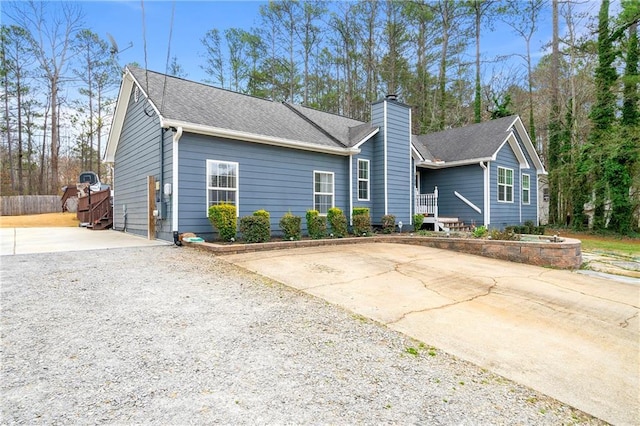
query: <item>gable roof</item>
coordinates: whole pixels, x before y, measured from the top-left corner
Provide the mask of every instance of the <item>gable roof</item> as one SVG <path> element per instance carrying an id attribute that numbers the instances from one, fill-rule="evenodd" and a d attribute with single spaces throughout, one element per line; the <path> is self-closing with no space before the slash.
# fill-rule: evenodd
<path id="1" fill-rule="evenodd" d="M 299 106 L 276 102 L 218 88 L 204 84 L 134 67 L 127 67 L 124 73 L 105 156 L 106 162 L 113 162 L 131 91 L 137 86 L 159 117 L 162 127 L 182 127 L 183 131 L 296 148 L 343 155 L 352 155 L 359 151 L 353 147 L 364 138 L 368 138 L 377 133 L 378 128 L 360 121 Z"/>
<path id="2" fill-rule="evenodd" d="M 424 135 L 413 135 L 412 140 L 417 150 L 424 159 L 420 165 L 428 167 L 445 167 L 489 161 L 495 161 L 497 154 L 506 143 L 510 145 L 520 164 L 524 168 L 535 167 L 540 173 L 545 173 L 544 168 L 531 142 L 519 116 L 514 115 L 484 122 Z M 518 135 L 533 164 L 529 164 L 518 142 Z"/>

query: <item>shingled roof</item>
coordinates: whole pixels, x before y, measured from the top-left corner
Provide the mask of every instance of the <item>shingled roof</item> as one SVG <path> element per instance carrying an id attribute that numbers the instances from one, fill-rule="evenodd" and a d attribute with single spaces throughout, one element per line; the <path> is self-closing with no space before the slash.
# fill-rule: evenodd
<path id="1" fill-rule="evenodd" d="M 296 105 L 292 105 L 251 96 L 139 68 L 131 67 L 129 71 L 139 86 L 147 95 L 163 119 L 187 123 L 199 126 L 288 140 L 321 147 L 342 148 L 352 147 L 363 138 L 377 130 L 377 128 L 360 121 Z"/>
<path id="2" fill-rule="evenodd" d="M 470 125 L 429 134 L 414 136 L 414 143 L 420 144 L 432 156 L 429 160 L 434 161 L 455 162 L 474 159 L 484 159 L 492 157 L 507 139 L 511 132 L 511 128 L 517 118 L 515 115 Z"/>

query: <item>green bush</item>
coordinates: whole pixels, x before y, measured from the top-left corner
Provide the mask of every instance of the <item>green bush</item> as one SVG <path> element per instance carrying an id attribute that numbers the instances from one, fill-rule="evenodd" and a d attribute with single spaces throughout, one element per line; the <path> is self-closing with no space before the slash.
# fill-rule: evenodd
<path id="1" fill-rule="evenodd" d="M 371 223 L 370 217 L 368 213 L 368 208 L 367 210 L 367 214 L 358 214 L 353 216 L 353 232 L 355 236 L 368 236 L 372 234 Z"/>
<path id="2" fill-rule="evenodd" d="M 479 226 L 474 229 L 472 233 L 475 239 L 476 238 L 484 238 L 488 233 L 486 226 Z"/>
<path id="3" fill-rule="evenodd" d="M 241 217 L 240 224 L 240 231 L 245 242 L 250 243 L 268 242 L 270 239 L 270 222 L 268 218 L 263 215 L 254 215 L 250 216 Z"/>
<path id="4" fill-rule="evenodd" d="M 423 223 L 424 217 L 424 215 L 422 214 L 414 214 L 413 217 L 413 222 L 415 231 L 420 230 L 420 229 Z"/>
<path id="5" fill-rule="evenodd" d="M 369 208 L 363 207 L 354 207 L 352 211 L 352 216 L 363 215 L 369 215 Z"/>
<path id="6" fill-rule="evenodd" d="M 499 240 L 516 241 L 520 240 L 520 235 L 514 232 L 513 227 L 508 227 L 502 231 L 497 229 L 493 229 L 489 232 L 491 240 Z"/>
<path id="7" fill-rule="evenodd" d="M 260 216 L 264 217 L 268 220 L 270 220 L 270 213 L 267 211 L 263 209 L 261 209 L 254 212 L 253 213 L 254 216 Z"/>
<path id="8" fill-rule="evenodd" d="M 320 239 L 325 237 L 326 233 L 327 225 L 326 216 L 320 216 L 318 210 L 309 210 L 306 212 L 307 230 L 308 234 L 310 238 L 315 239 Z"/>
<path id="9" fill-rule="evenodd" d="M 224 241 L 231 241 L 235 238 L 237 230 L 237 224 L 236 207 L 231 204 L 224 203 L 210 206 L 208 212 L 208 217 L 214 228 L 218 230 L 220 239 Z"/>
<path id="10" fill-rule="evenodd" d="M 327 216 L 327 220 L 329 225 L 331 229 L 331 232 L 335 238 L 341 238 L 345 237 L 348 233 L 348 226 L 346 216 L 340 208 L 334 207 L 328 210 Z"/>
<path id="11" fill-rule="evenodd" d="M 390 214 L 386 214 L 388 215 L 383 215 L 381 219 L 382 231 L 385 234 L 389 234 L 394 232 L 395 230 L 395 216 Z"/>
<path id="12" fill-rule="evenodd" d="M 286 240 L 300 240 L 301 236 L 301 217 L 294 215 L 290 212 L 287 212 L 281 219 L 279 223 L 280 227 L 283 232 L 283 238 Z"/>

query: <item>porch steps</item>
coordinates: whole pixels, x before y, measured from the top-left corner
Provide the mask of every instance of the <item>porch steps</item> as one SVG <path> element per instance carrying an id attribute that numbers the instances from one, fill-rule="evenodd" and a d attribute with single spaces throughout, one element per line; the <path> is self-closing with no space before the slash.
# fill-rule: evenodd
<path id="1" fill-rule="evenodd" d="M 434 224 L 434 228 L 439 228 L 435 230 L 439 230 L 447 232 L 451 231 L 460 232 L 471 232 L 471 226 L 463 224 L 465 222 L 460 222 L 458 218 L 438 217 L 436 226 L 436 219 L 432 216 L 425 216 L 423 223 L 429 223 Z"/>

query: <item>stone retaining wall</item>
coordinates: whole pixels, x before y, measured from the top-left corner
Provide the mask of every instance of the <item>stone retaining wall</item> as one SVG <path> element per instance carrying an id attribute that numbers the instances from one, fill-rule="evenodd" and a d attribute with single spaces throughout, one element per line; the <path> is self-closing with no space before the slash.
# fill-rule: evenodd
<path id="1" fill-rule="evenodd" d="M 438 237 L 427 237 L 411 235 L 392 235 L 384 236 L 313 240 L 289 241 L 278 241 L 265 243 L 245 244 L 241 243 L 225 244 L 203 243 L 184 243 L 185 245 L 212 252 L 219 255 L 242 253 L 248 253 L 257 251 L 318 246 L 381 242 L 418 245 L 456 251 L 471 254 L 540 266 L 562 269 L 579 269 L 582 263 L 581 242 L 575 239 L 566 239 L 562 242 L 534 241 L 508 241 Z"/>

